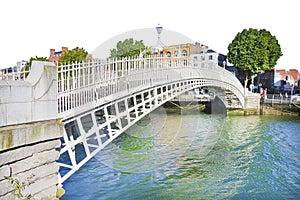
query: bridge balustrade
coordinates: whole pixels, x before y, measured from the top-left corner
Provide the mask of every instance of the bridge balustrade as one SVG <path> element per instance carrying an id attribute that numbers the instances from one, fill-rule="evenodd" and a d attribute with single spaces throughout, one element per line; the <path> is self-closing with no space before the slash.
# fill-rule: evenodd
<path id="1" fill-rule="evenodd" d="M 131 58 L 100 60 L 91 60 L 86 62 L 63 65 L 58 67 L 58 113 L 61 118 L 81 111 L 83 107 L 87 107 L 96 102 L 99 104 L 104 103 L 131 93 L 139 91 L 143 88 L 179 80 L 191 78 L 207 78 L 214 82 L 212 85 L 224 87 L 234 92 L 243 104 L 244 96 L 243 88 L 238 80 L 228 71 L 218 66 L 211 64 L 202 65 L 198 64 L 196 65 L 194 61 L 186 57 L 167 58 L 163 57 L 148 57 L 144 58 Z M 220 85 L 220 81 L 225 83 Z"/>

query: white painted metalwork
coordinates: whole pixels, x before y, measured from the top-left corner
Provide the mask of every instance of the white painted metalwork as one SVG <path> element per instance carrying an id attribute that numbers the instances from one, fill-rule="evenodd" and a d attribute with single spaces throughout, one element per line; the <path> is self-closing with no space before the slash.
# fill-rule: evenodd
<path id="1" fill-rule="evenodd" d="M 170 82 L 188 79 L 205 79 L 210 80 L 210 85 L 215 86 L 219 86 L 233 92 L 240 101 L 243 108 L 244 104 L 244 89 L 238 80 L 228 71 L 216 65 L 204 65 L 201 67 L 195 67 L 191 60 L 185 57 L 177 58 L 147 57 L 149 58 L 138 58 L 115 60 L 94 60 L 85 62 L 66 65 L 58 67 L 58 109 L 59 117 L 64 118 L 80 113 L 87 108 L 91 108 L 95 103 L 100 104 L 106 103 L 123 96 L 146 88 L 160 84 L 166 84 Z"/>
<path id="2" fill-rule="evenodd" d="M 58 68 L 58 110 L 59 116 L 65 124 L 65 133 L 63 138 L 64 142 L 60 154 L 69 156 L 69 163 L 60 163 L 60 166 L 64 168 L 64 174 L 59 175 L 60 185 L 80 168 L 84 164 L 118 136 L 146 115 L 166 102 L 183 93 L 196 88 L 206 86 L 218 87 L 231 92 L 239 101 L 239 106 L 244 108 L 244 89 L 240 83 L 233 74 L 218 66 L 212 65 L 195 66 L 188 57 L 174 58 L 148 57 L 146 58 L 137 58 L 114 60 L 93 60 L 82 63 L 78 63 L 60 66 Z M 83 146 L 86 154 L 82 157 L 77 156 L 76 149 Z"/>

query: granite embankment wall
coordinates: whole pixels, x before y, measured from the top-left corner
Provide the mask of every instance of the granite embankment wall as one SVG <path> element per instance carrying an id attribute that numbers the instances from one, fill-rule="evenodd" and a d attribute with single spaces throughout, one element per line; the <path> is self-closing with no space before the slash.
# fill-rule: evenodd
<path id="1" fill-rule="evenodd" d="M 59 156 L 60 139 L 63 134 L 63 125 L 56 119 L 57 115 L 57 83 L 56 66 L 48 62 L 33 62 L 31 70 L 26 80 L 0 80 L 0 182 L 0 199 L 18 199 L 18 196 L 24 197 L 31 196 L 35 199 L 55 199 L 58 186 L 58 174 L 59 167 L 56 161 Z M 24 183 L 24 187 L 20 187 L 21 183 Z"/>
<path id="2" fill-rule="evenodd" d="M 265 115 L 285 115 L 300 116 L 300 106 L 299 102 L 282 103 L 278 102 L 275 103 L 270 101 L 266 101 L 262 100 L 260 104 L 260 114 Z"/>
<path id="3" fill-rule="evenodd" d="M 245 100 L 245 108 L 243 109 L 236 109 L 228 110 L 227 114 L 230 115 L 283 115 L 296 116 L 300 116 L 300 104 L 299 102 L 273 101 L 268 99 L 264 99 L 259 96 L 255 95 L 251 96 L 247 96 Z"/>

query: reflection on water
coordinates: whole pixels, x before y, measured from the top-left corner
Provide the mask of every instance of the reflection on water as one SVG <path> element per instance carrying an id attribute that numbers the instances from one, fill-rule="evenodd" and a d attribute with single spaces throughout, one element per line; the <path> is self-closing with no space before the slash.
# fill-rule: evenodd
<path id="1" fill-rule="evenodd" d="M 198 159 L 203 159 L 211 150 L 217 141 L 221 132 L 225 119 L 225 115 L 200 115 L 199 112 L 192 112 L 189 110 L 184 109 L 179 113 L 167 113 L 162 106 L 151 114 L 118 138 L 115 142 L 95 157 L 95 158 L 108 167 L 125 172 L 144 173 L 147 171 L 155 171 L 161 168 L 170 169 L 179 167 L 185 159 L 185 155 L 187 151 L 195 153 Z"/>
<path id="2" fill-rule="evenodd" d="M 141 129 L 137 128 L 138 132 L 133 129 L 127 134 L 123 134 L 114 142 L 101 152 L 68 180 L 63 184 L 67 194 L 61 199 L 225 199 L 300 199 L 300 122 L 299 118 L 261 116 L 233 117 L 218 115 L 208 115 L 188 112 L 179 114 L 168 114 L 167 118 L 162 127 L 156 127 L 157 133 L 139 138 L 138 133 Z"/>

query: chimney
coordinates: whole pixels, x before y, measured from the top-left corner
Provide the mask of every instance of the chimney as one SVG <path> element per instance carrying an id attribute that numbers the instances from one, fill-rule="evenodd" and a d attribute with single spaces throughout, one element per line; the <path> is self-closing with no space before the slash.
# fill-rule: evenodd
<path id="1" fill-rule="evenodd" d="M 54 61 L 54 57 L 55 49 L 50 49 L 50 55 L 48 59 L 49 61 L 53 62 Z"/>

